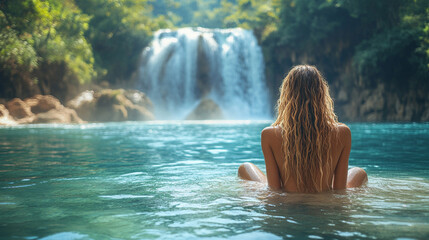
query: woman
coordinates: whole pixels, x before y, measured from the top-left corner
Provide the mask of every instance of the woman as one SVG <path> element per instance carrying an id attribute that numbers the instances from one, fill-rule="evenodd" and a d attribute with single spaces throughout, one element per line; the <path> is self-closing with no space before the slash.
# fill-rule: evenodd
<path id="1" fill-rule="evenodd" d="M 331 190 L 336 190 L 360 186 L 367 181 L 367 174 L 362 168 L 353 168 L 348 171 L 348 162 L 351 146 L 351 133 L 349 128 L 344 124 L 339 123 L 333 109 L 333 102 L 329 94 L 329 89 L 327 83 L 315 66 L 301 65 L 293 68 L 284 79 L 280 92 L 280 97 L 277 104 L 278 114 L 276 121 L 271 126 L 264 129 L 261 135 L 261 143 L 266 165 L 267 177 L 254 164 L 244 163 L 239 167 L 238 175 L 243 179 L 263 182 L 267 182 L 269 187 L 276 190 L 283 190 L 287 192 L 316 193 Z"/>

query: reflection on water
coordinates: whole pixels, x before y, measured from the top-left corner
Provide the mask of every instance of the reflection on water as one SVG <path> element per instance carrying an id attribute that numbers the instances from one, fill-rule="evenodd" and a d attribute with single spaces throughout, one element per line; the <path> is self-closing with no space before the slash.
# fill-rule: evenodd
<path id="1" fill-rule="evenodd" d="M 353 144 L 350 165 L 364 167 L 369 174 L 369 183 L 366 187 L 331 193 L 315 194 L 288 194 L 269 191 L 258 183 L 239 180 L 236 176 L 237 167 L 243 162 L 250 161 L 264 169 L 263 157 L 259 145 L 259 133 L 269 122 L 154 122 L 148 123 L 94 124 L 61 126 L 53 125 L 20 126 L 12 128 L 0 128 L 0 232 L 2 238 L 85 239 L 107 239 L 188 238 L 212 237 L 240 239 L 321 238 L 384 238 L 388 239 L 403 238 L 423 239 L 429 237 L 429 168 L 428 164 L 429 124 L 352 124 Z"/>

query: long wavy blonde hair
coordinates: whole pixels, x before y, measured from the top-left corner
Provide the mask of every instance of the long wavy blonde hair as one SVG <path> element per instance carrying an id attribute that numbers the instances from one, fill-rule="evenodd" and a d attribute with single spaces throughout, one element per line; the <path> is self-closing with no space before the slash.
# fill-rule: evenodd
<path id="1" fill-rule="evenodd" d="M 285 167 L 284 185 L 291 176 L 295 179 L 297 186 L 299 192 L 321 192 L 324 186 L 321 184 L 328 182 L 328 173 L 331 166 L 331 134 L 338 122 L 337 117 L 334 112 L 332 98 L 330 97 L 328 85 L 316 67 L 307 65 L 301 65 L 293 67 L 283 81 L 280 91 L 280 96 L 277 104 L 278 116 L 276 120 L 272 125 L 279 126 L 282 130 L 283 144 L 283 150 L 285 157 Z"/>

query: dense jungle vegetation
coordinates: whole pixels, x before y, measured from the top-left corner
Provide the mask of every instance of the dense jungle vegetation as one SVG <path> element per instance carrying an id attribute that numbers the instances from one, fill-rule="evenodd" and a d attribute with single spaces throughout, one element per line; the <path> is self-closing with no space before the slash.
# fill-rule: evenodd
<path id="1" fill-rule="evenodd" d="M 153 32 L 162 28 L 196 27 L 219 28 L 240 27 L 253 30 L 263 48 L 266 65 L 267 79 L 272 90 L 277 88 L 284 74 L 294 64 L 306 63 L 317 65 L 336 89 L 340 86 L 359 87 L 371 87 L 383 82 L 390 91 L 401 91 L 408 89 L 428 89 L 429 81 L 429 0 L 273 0 L 269 1 L 255 0 L 183 0 L 179 1 L 165 0 L 1 0 L 0 8 L 0 98 L 28 97 L 36 93 L 51 94 L 65 100 L 83 84 L 106 81 L 112 84 L 128 83 L 136 71 L 140 52 L 150 42 Z"/>

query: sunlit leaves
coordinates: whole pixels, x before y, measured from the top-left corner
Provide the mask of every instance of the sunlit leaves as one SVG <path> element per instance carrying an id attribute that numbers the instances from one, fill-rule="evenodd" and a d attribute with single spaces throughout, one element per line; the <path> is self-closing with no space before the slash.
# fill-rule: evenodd
<path id="1" fill-rule="evenodd" d="M 301 56 L 308 55 L 315 64 L 326 65 L 327 71 L 347 61 L 353 62 L 353 72 L 358 74 L 360 83 L 371 84 L 381 81 L 391 84 L 398 84 L 407 85 L 403 82 L 419 82 L 423 79 L 428 77 L 429 57 L 429 32 L 429 4 L 427 0 L 362 0 L 358 1 L 352 0 L 281 0 L 279 30 L 275 34 L 278 41 L 271 44 L 280 44 L 294 51 L 298 50 Z"/>
<path id="2" fill-rule="evenodd" d="M 230 28 L 239 27 L 254 30 L 258 36 L 264 38 L 277 29 L 279 0 L 266 1 L 260 0 L 240 0 L 236 1 L 226 0 L 208 0 L 204 1 L 196 0 L 184 0 L 174 6 L 169 8 L 171 1 L 165 0 L 160 0 L 153 3 L 154 7 L 154 14 L 169 13 L 179 17 L 171 19 L 175 26 L 180 27 L 194 27 L 219 28 Z"/>
<path id="3" fill-rule="evenodd" d="M 82 82 L 90 81 L 94 75 L 93 66 L 93 59 L 91 47 L 86 41 L 84 33 L 88 26 L 89 18 L 85 15 L 75 6 L 73 1 L 47 0 L 48 1 L 34 0 L 13 1 L 9 0 L 2 3 L 1 8 L 3 15 L 0 17 L 4 26 L 0 31 L 1 36 L 0 43 L 2 46 L 2 59 L 9 58 L 10 60 L 15 59 L 16 64 L 21 65 L 20 69 L 30 72 L 37 66 L 39 61 L 52 62 L 65 62 L 69 68 L 70 74 L 74 75 Z M 3 67 L 6 68 L 13 66 L 10 62 Z"/>
<path id="4" fill-rule="evenodd" d="M 0 33 L 0 64 L 3 68 L 7 68 L 12 71 L 16 70 L 13 65 L 20 65 L 29 71 L 30 71 L 35 67 L 37 67 L 37 57 L 34 49 L 28 41 L 23 40 L 19 38 L 14 30 L 10 29 L 3 29 Z"/>

